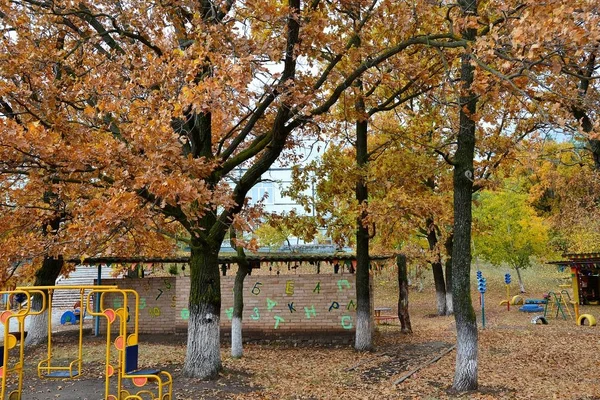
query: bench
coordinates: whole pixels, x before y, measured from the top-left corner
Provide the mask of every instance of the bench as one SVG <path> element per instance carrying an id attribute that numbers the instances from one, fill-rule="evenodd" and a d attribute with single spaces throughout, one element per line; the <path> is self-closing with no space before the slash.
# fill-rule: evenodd
<path id="1" fill-rule="evenodd" d="M 381 313 L 384 312 L 390 312 L 392 309 L 389 307 L 378 307 L 374 309 L 375 316 L 374 317 L 376 324 L 380 324 L 385 321 L 388 321 L 397 319 L 399 317 L 392 315 L 385 315 Z"/>

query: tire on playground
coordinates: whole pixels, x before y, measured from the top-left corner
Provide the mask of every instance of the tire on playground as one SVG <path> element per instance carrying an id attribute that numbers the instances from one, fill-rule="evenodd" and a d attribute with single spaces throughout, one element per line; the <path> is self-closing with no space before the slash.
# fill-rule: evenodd
<path id="1" fill-rule="evenodd" d="M 596 326 L 596 319 L 593 315 L 589 314 L 583 314 L 581 315 L 580 315 L 577 321 L 577 325 L 582 326 L 584 326 L 586 321 L 588 322 L 588 326 Z"/>
<path id="2" fill-rule="evenodd" d="M 524 304 L 524 298 L 520 295 L 516 295 L 512 297 L 511 301 L 511 305 L 520 305 Z"/>
<path id="3" fill-rule="evenodd" d="M 546 318 L 542 315 L 536 315 L 531 319 L 531 323 L 536 325 L 540 324 L 544 325 L 548 325 L 548 322 Z"/>
<path id="4" fill-rule="evenodd" d="M 509 302 L 507 300 L 503 300 L 498 304 L 501 306 L 505 305 Z"/>

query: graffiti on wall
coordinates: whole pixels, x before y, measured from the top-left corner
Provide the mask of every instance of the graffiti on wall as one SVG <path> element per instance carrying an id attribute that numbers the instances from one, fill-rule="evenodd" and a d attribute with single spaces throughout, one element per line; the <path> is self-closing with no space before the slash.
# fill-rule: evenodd
<path id="1" fill-rule="evenodd" d="M 175 290 L 175 284 L 172 280 L 167 278 L 153 279 L 144 278 L 139 280 L 132 278 L 130 288 L 136 290 L 139 296 L 137 307 L 140 317 L 144 315 L 152 319 L 169 317 L 173 313 L 171 309 L 176 309 L 177 305 L 177 296 Z M 116 310 L 124 306 L 124 302 L 122 297 L 111 294 L 107 296 L 104 307 L 111 306 Z M 133 299 L 128 299 L 127 307 L 128 311 L 128 317 L 130 317 L 129 312 L 130 307 L 134 308 Z M 181 314 L 182 320 L 185 314 L 182 310 Z M 129 286 L 118 282 L 123 287 Z"/>
<path id="2" fill-rule="evenodd" d="M 297 283 L 290 278 L 285 283 L 279 293 L 270 292 L 266 296 L 264 283 L 260 281 L 250 282 L 249 291 L 256 299 L 264 296 L 264 301 L 260 301 L 251 308 L 247 317 L 253 321 L 262 321 L 266 319 L 272 321 L 272 329 L 279 329 L 287 322 L 293 322 L 286 318 L 283 313 L 299 316 L 304 321 L 314 320 L 323 313 L 327 313 L 326 319 L 330 320 L 337 315 L 340 327 L 347 330 L 354 328 L 353 314 L 347 314 L 356 310 L 356 303 L 354 299 L 344 302 L 340 299 L 347 299 L 349 294 L 353 295 L 350 282 L 346 279 L 340 279 L 335 283 L 336 293 L 340 297 L 323 302 L 322 285 L 321 281 L 316 282 L 311 286 L 314 303 L 304 297 L 300 302 L 311 302 L 307 304 L 300 304 L 297 299 L 285 299 L 296 294 Z M 227 320 L 233 320 L 233 306 L 224 310 Z M 189 319 L 189 311 L 185 308 L 182 312 L 182 319 Z M 295 317 L 296 322 L 299 317 Z"/>

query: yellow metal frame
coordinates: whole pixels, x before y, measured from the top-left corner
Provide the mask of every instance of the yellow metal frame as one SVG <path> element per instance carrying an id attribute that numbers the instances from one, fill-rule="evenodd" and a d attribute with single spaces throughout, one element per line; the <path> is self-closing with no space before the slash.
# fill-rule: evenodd
<path id="1" fill-rule="evenodd" d="M 111 348 L 112 344 L 111 335 L 111 324 L 116 320 L 116 312 L 112 309 L 103 307 L 103 298 L 106 293 L 112 293 L 123 294 L 123 291 L 119 289 L 101 289 L 93 290 L 89 292 L 85 303 L 86 313 L 91 316 L 102 317 L 106 318 L 107 322 L 106 338 L 105 371 L 105 400 L 116 399 L 118 398 L 110 393 L 110 380 L 116 371 L 118 375 L 118 367 L 116 368 L 111 365 Z M 91 306 L 90 301 L 94 295 L 99 304 L 98 311 L 94 311 L 93 307 Z M 119 389 L 117 388 L 117 393 Z"/>
<path id="2" fill-rule="evenodd" d="M 5 343 L 3 353 L 3 365 L 0 369 L 1 383 L 0 400 L 9 399 L 20 399 L 23 386 L 23 374 L 25 318 L 30 315 L 38 315 L 48 311 L 48 327 L 47 358 L 38 363 L 37 370 L 39 378 L 48 378 L 53 371 L 69 371 L 68 375 L 59 378 L 74 378 L 82 375 L 83 322 L 85 314 L 107 320 L 105 367 L 105 400 L 117 400 L 121 399 L 140 400 L 145 396 L 149 396 L 154 400 L 172 400 L 172 377 L 167 371 L 161 371 L 157 374 L 126 374 L 125 367 L 127 346 L 138 345 L 139 319 L 139 294 L 133 289 L 120 289 L 116 286 L 62 285 L 60 286 L 38 286 L 18 287 L 14 290 L 0 292 L 10 296 L 5 309 L 0 315 L 0 323 L 4 323 L 4 333 Z M 67 366 L 52 366 L 52 297 L 55 290 L 79 290 L 81 309 L 77 358 Z M 21 337 L 19 349 L 19 360 L 13 368 L 8 368 L 8 351 L 16 346 L 17 338 L 9 332 L 11 318 L 17 318 Z M 132 379 L 135 386 L 144 387 L 150 380 L 157 383 L 157 398 L 152 390 L 146 389 L 131 394 L 123 388 L 123 379 Z M 111 337 L 111 327 L 113 323 L 118 323 L 119 336 L 115 339 L 114 344 L 118 351 L 118 364 L 115 368 L 111 363 L 111 348 L 113 344 Z M 104 307 L 105 295 L 115 294 L 123 297 L 123 307 L 116 310 Z M 15 313 L 10 309 L 11 297 L 22 292 L 29 299 L 25 308 L 20 306 Z M 6 386 L 8 375 L 12 372 L 18 373 L 18 388 L 6 396 Z M 35 311 L 31 310 L 31 295 L 40 295 L 42 300 L 42 309 Z M 116 374 L 117 381 L 117 395 L 110 394 L 111 378 Z M 127 320 L 131 314 L 133 318 L 133 332 L 128 335 Z M 94 295 L 99 311 L 95 311 L 90 303 Z M 131 298 L 132 306 L 128 312 L 128 302 Z M 85 290 L 89 291 L 86 297 Z"/>
<path id="3" fill-rule="evenodd" d="M 158 400 L 172 400 L 172 377 L 167 371 L 160 371 L 158 375 L 135 375 L 127 374 L 125 370 L 127 346 L 138 345 L 139 323 L 139 295 L 135 290 L 127 289 L 117 289 L 103 290 L 94 290 L 89 293 L 86 303 L 87 312 L 94 316 L 102 316 L 107 318 L 106 347 L 106 369 L 105 400 L 130 399 L 143 399 L 142 395 Z M 155 381 L 157 385 L 157 397 L 152 390 L 143 389 L 131 395 L 127 390 L 123 389 L 123 383 L 125 379 L 144 380 L 142 387 L 149 381 Z M 105 308 L 105 297 L 113 294 L 121 295 L 123 300 L 121 307 L 117 309 Z M 111 351 L 113 343 L 118 352 L 118 364 L 116 368 L 110 365 Z M 117 395 L 110 394 L 110 379 L 117 371 Z M 93 311 L 90 302 L 92 295 L 98 296 L 99 312 Z M 112 323 L 118 323 L 118 335 L 112 342 L 111 337 L 111 327 Z M 130 315 L 133 319 L 133 331 L 128 334 L 127 321 Z"/>
<path id="4" fill-rule="evenodd" d="M 53 355 L 52 348 L 52 298 L 54 293 L 54 289 L 48 289 L 48 319 L 47 352 L 47 358 L 39 362 L 37 367 L 37 371 L 39 379 L 46 378 L 72 378 L 80 376 L 82 373 L 82 355 L 83 333 L 83 318 L 79 318 L 79 334 L 77 358 L 71 362 L 70 362 L 68 366 L 56 366 L 51 364 Z M 50 376 L 53 371 L 69 371 L 69 377 L 61 376 Z M 79 289 L 80 293 L 80 302 L 83 303 L 84 299 L 84 293 L 85 289 Z"/>
<path id="5" fill-rule="evenodd" d="M 47 358 L 39 362 L 37 368 L 37 374 L 40 379 L 49 378 L 66 379 L 78 377 L 82 375 L 83 359 L 82 360 L 83 337 L 83 325 L 84 319 L 82 314 L 79 319 L 79 332 L 77 357 L 67 366 L 60 366 L 52 365 L 53 356 L 52 341 L 52 298 L 55 290 L 79 290 L 80 296 L 80 304 L 84 304 L 85 292 L 87 290 L 102 288 L 105 289 L 113 289 L 118 286 L 63 285 L 58 286 L 35 286 L 17 287 L 17 290 L 22 290 L 27 292 L 34 291 L 42 293 L 45 300 L 45 306 L 42 311 L 47 310 L 48 315 Z M 68 376 L 64 376 L 60 375 L 52 376 L 52 372 L 59 372 L 61 371 L 68 371 Z"/>
<path id="6" fill-rule="evenodd" d="M 571 273 L 573 296 L 573 303 L 575 316 L 575 320 L 579 320 L 579 300 L 580 302 L 579 293 L 579 289 L 578 276 L 577 278 L 578 271 L 576 267 L 572 266 L 571 269 Z"/>
<path id="7" fill-rule="evenodd" d="M 15 398 L 20 399 L 23 385 L 23 367 L 25 332 L 24 325 L 25 317 L 32 315 L 40 315 L 45 307 L 45 297 L 42 296 L 42 311 L 31 311 L 31 296 L 28 297 L 27 305 L 24 309 L 20 303 L 15 313 L 11 309 L 11 299 L 15 294 L 21 293 L 28 296 L 28 292 L 20 290 L 14 290 L 12 291 L 1 291 L 0 295 L 8 294 L 9 299 L 6 304 L 6 308 L 0 315 L 0 322 L 4 327 L 4 343 L 2 355 L 3 359 L 2 367 L 0 367 L 1 382 L 0 397 L 2 400 L 6 397 L 7 379 L 11 372 L 16 372 L 18 376 L 17 389 L 9 393 L 8 398 L 10 399 Z M 20 338 L 19 343 L 19 361 L 13 368 L 9 368 L 8 364 L 9 358 L 9 350 L 13 348 L 17 345 L 17 339 L 10 331 L 10 320 L 15 317 L 18 322 Z M 36 290 L 35 293 L 43 293 Z"/>
<path id="8" fill-rule="evenodd" d="M 148 395 L 155 400 L 172 400 L 172 377 L 167 371 L 159 371 L 159 375 L 151 374 L 129 374 L 125 371 L 126 365 L 126 350 L 127 346 L 138 345 L 139 323 L 139 295 L 136 290 L 126 289 L 122 289 L 123 295 L 123 301 L 122 308 L 114 311 L 120 322 L 119 337 L 115 339 L 115 346 L 119 351 L 119 361 L 118 390 L 121 399 L 141 399 L 143 395 Z M 131 394 L 122 388 L 124 379 L 132 379 L 135 386 L 144 387 L 149 380 L 157 383 L 157 398 L 152 391 L 143 389 L 135 393 Z M 128 335 L 127 331 L 128 307 L 128 294 L 133 296 L 133 314 L 134 316 L 133 320 L 134 326 L 133 333 Z M 120 340 L 121 345 L 117 346 L 117 340 Z"/>

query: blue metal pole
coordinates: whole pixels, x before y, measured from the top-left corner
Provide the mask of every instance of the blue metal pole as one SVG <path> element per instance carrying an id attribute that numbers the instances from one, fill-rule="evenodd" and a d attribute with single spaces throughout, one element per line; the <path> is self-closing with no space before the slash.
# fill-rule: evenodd
<path id="1" fill-rule="evenodd" d="M 485 306 L 484 293 L 481 293 L 481 301 L 482 319 L 482 329 L 485 329 L 485 309 L 484 311 Z"/>

